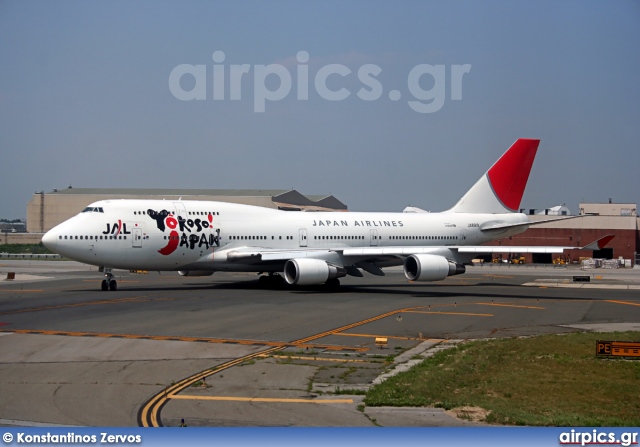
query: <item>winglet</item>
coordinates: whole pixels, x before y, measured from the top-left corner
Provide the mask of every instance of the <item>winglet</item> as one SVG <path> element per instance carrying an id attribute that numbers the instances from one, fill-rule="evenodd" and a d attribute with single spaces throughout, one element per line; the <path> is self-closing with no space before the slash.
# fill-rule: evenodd
<path id="1" fill-rule="evenodd" d="M 580 249 L 585 250 L 601 250 L 616 236 L 609 234 L 585 246 L 580 248 Z"/>

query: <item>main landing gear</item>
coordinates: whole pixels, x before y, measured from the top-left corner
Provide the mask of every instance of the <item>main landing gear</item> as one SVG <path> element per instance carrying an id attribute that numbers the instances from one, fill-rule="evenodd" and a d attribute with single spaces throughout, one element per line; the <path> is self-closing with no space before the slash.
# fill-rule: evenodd
<path id="1" fill-rule="evenodd" d="M 112 277 L 114 277 L 110 269 L 105 268 L 104 273 L 105 279 L 102 281 L 101 286 L 102 291 L 108 291 L 106 290 L 115 291 L 117 290 L 117 281 Z"/>
<path id="2" fill-rule="evenodd" d="M 273 289 L 280 289 L 286 287 L 286 282 L 282 276 L 278 274 L 270 273 L 267 275 L 263 275 L 259 277 L 259 283 L 260 287 L 264 288 Z"/>

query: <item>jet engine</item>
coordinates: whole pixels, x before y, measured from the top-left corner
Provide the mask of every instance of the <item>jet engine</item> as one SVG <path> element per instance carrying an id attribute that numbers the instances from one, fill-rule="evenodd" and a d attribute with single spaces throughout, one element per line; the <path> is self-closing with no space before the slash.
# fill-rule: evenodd
<path id="1" fill-rule="evenodd" d="M 405 259 L 404 266 L 404 272 L 406 277 L 412 281 L 437 281 L 442 280 L 449 276 L 465 273 L 466 269 L 464 265 L 453 262 L 448 260 L 443 256 L 427 254 L 414 254 Z"/>
<path id="2" fill-rule="evenodd" d="M 289 260 L 285 263 L 284 270 L 284 277 L 287 283 L 291 285 L 310 285 L 323 284 L 329 280 L 346 276 L 346 269 L 331 265 L 322 260 L 303 258 Z"/>
<path id="3" fill-rule="evenodd" d="M 206 270 L 189 270 L 185 271 L 178 271 L 178 272 L 181 276 L 190 277 L 196 277 L 209 276 L 213 275 L 214 271 Z"/>

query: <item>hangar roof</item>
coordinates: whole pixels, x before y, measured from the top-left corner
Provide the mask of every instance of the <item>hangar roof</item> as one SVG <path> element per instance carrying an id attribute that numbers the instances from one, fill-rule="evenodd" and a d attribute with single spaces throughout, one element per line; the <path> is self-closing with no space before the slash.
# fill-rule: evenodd
<path id="1" fill-rule="evenodd" d="M 64 189 L 54 190 L 46 194 L 73 195 L 109 195 L 120 196 L 125 195 L 148 196 L 213 196 L 246 197 L 271 197 L 272 201 L 282 203 L 301 206 L 315 206 L 346 210 L 347 206 L 332 195 L 325 196 L 321 195 L 306 196 L 294 189 L 289 190 L 269 189 L 166 189 L 144 188 L 66 188 Z"/>

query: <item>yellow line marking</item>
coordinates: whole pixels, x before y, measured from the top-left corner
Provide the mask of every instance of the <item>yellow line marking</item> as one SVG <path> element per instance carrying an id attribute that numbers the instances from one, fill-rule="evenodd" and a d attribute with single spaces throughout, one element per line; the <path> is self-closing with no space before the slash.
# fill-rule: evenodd
<path id="1" fill-rule="evenodd" d="M 146 302 L 153 301 L 156 299 L 143 296 L 132 297 L 109 300 L 104 300 L 89 302 L 49 306 L 12 311 L 0 312 L 0 315 L 16 314 L 21 313 L 34 312 L 46 310 L 67 309 L 65 308 L 81 307 L 85 306 L 117 304 L 139 302 Z M 169 298 L 160 298 L 163 300 L 174 300 Z"/>
<path id="2" fill-rule="evenodd" d="M 170 395 L 175 395 L 198 381 L 253 358 L 261 354 L 267 354 L 278 350 L 284 348 L 284 345 L 279 347 L 273 347 L 263 351 L 247 355 L 192 375 L 166 388 L 162 391 L 151 398 L 141 409 L 139 418 L 142 426 L 147 427 L 153 426 L 157 427 L 162 425 L 159 419 L 160 411 L 167 401 Z"/>
<path id="3" fill-rule="evenodd" d="M 513 276 L 504 275 L 490 274 L 486 274 L 482 276 L 488 277 L 503 278 L 513 278 Z"/>
<path id="4" fill-rule="evenodd" d="M 133 334 L 104 333 L 90 332 L 78 332 L 51 330 L 22 329 L 0 329 L 0 333 L 12 333 L 23 334 L 89 337 L 132 339 L 163 341 L 199 342 L 214 343 L 227 343 L 244 345 L 265 346 L 274 346 L 284 348 L 289 347 L 319 349 L 334 351 L 341 351 L 345 350 L 361 352 L 369 350 L 369 348 L 336 345 L 310 344 L 301 345 L 293 343 L 261 340 L 235 339 L 210 338 L 206 337 L 166 336 Z"/>
<path id="5" fill-rule="evenodd" d="M 402 311 L 405 313 L 418 313 L 425 314 L 448 315 L 452 315 L 471 316 L 492 317 L 495 315 L 491 314 L 470 313 L 458 312 L 451 312 L 429 311 L 418 311 L 411 310 L 407 311 Z"/>
<path id="6" fill-rule="evenodd" d="M 204 396 L 182 395 L 171 394 L 166 397 L 169 399 L 202 400 L 221 401 L 257 402 L 284 403 L 312 403 L 316 404 L 333 403 L 353 403 L 353 399 L 312 399 L 290 398 L 262 398 L 222 396 Z"/>
<path id="7" fill-rule="evenodd" d="M 155 426 L 161 426 L 160 415 L 160 411 L 168 399 L 168 396 L 177 394 L 198 381 L 215 374 L 225 369 L 232 367 L 245 361 L 260 356 L 270 354 L 283 349 L 287 346 L 300 346 L 312 341 L 372 322 L 409 310 L 421 308 L 425 308 L 428 306 L 419 306 L 410 308 L 399 309 L 382 314 L 357 322 L 353 323 L 288 343 L 284 343 L 278 346 L 239 358 L 193 375 L 182 380 L 168 387 L 148 400 L 141 409 L 138 417 L 140 425 L 144 427 Z"/>
<path id="8" fill-rule="evenodd" d="M 619 304 L 629 305 L 634 306 L 640 306 L 640 303 L 633 303 L 624 301 L 612 300 L 606 300 L 606 302 L 614 303 Z"/>
<path id="9" fill-rule="evenodd" d="M 408 340 L 422 340 L 419 338 L 411 337 L 391 336 L 385 335 L 363 334 L 351 333 L 347 333 L 341 332 L 343 333 L 337 333 L 332 335 L 342 336 L 361 337 L 372 338 L 383 337 L 391 339 Z"/>
<path id="10" fill-rule="evenodd" d="M 517 305 L 505 303 L 490 303 L 478 302 L 477 305 L 497 306 L 502 307 L 509 307 L 518 308 L 535 309 L 544 310 L 547 309 L 543 307 L 531 306 Z"/>

